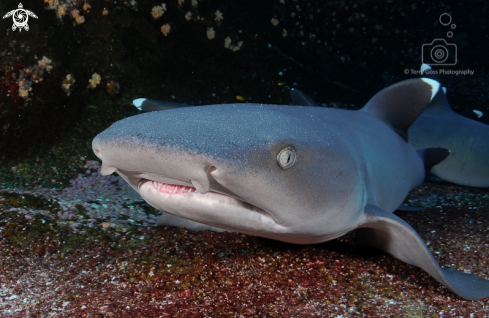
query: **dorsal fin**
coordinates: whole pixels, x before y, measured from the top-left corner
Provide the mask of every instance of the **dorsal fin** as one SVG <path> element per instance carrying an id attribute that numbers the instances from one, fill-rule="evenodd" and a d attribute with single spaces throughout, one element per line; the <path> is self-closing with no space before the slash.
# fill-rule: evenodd
<path id="1" fill-rule="evenodd" d="M 427 107 L 426 110 L 430 112 L 433 111 L 448 111 L 453 112 L 446 97 L 446 88 L 443 87 L 443 89 L 440 89 L 432 100 Z M 428 78 L 436 81 L 441 84 L 442 84 L 441 80 L 436 71 L 432 69 L 432 67 L 426 64 L 422 64 L 420 69 L 422 77 Z"/>
<path id="2" fill-rule="evenodd" d="M 166 110 L 176 108 L 189 107 L 189 105 L 172 102 L 166 101 L 152 100 L 154 99 L 138 98 L 140 99 L 133 100 L 133 105 L 140 110 L 144 112 L 150 112 L 155 111 Z"/>
<path id="3" fill-rule="evenodd" d="M 442 83 L 437 71 L 432 69 L 432 67 L 431 66 L 426 64 L 422 64 L 420 68 L 420 72 L 422 77 L 431 79 L 436 81 L 440 83 L 440 84 Z"/>
<path id="4" fill-rule="evenodd" d="M 317 106 L 319 105 L 315 102 L 307 95 L 301 91 L 293 88 L 290 92 L 291 98 L 291 100 L 290 105 L 301 106 Z"/>
<path id="5" fill-rule="evenodd" d="M 429 103 L 426 109 L 427 112 L 431 112 L 446 111 L 453 112 L 453 111 L 446 97 L 444 90 L 440 89 L 436 94 L 432 101 Z"/>
<path id="6" fill-rule="evenodd" d="M 440 84 L 432 79 L 422 78 L 412 79 L 399 82 L 388 87 L 379 92 L 371 98 L 367 104 L 360 110 L 369 114 L 379 119 L 391 127 L 397 133 L 407 141 L 407 130 L 416 119 L 423 111 L 433 98 L 440 88 Z"/>

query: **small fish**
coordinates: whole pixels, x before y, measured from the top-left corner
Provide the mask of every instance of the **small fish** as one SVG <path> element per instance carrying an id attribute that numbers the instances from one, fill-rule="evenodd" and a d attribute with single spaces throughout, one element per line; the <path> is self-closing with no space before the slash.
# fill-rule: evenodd
<path id="1" fill-rule="evenodd" d="M 237 100 L 243 101 L 246 99 L 242 96 L 238 95 L 236 97 Z"/>

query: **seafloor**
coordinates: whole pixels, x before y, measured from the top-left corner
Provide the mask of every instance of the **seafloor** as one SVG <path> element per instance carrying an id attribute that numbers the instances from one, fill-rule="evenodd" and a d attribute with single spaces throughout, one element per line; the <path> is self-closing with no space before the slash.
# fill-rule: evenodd
<path id="1" fill-rule="evenodd" d="M 96 173 L 100 166 L 90 160 L 85 174 L 81 174 L 63 190 L 37 188 L 33 190 L 0 188 L 0 317 L 299 317 L 487 317 L 489 313 L 489 299 L 474 301 L 464 300 L 450 292 L 421 269 L 408 265 L 378 250 L 355 246 L 351 243 L 354 233 L 328 243 L 306 246 L 295 245 L 234 233 L 195 232 L 181 229 L 154 227 L 155 214 L 121 178 L 115 176 L 103 177 Z M 418 231 L 442 267 L 451 267 L 489 279 L 487 268 L 489 260 L 489 189 L 476 189 L 444 184 L 424 183 L 412 192 L 405 203 L 426 207 L 424 211 L 398 214 Z"/>

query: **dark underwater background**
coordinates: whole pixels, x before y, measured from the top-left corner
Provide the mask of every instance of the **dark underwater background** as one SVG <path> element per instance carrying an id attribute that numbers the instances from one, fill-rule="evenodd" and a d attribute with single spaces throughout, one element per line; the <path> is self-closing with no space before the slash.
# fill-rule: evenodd
<path id="1" fill-rule="evenodd" d="M 427 51 L 443 39 L 448 51 L 446 70 L 473 71 L 473 75 L 440 75 L 453 110 L 470 117 L 473 109 L 485 113 L 478 121 L 489 123 L 489 7 L 486 1 L 325 1 L 279 0 L 245 1 L 187 0 L 183 1 L 25 0 L 21 5 L 38 17 L 28 17 L 29 30 L 12 30 L 12 16 L 0 20 L 0 317 L 88 316 L 93 317 L 128 316 L 163 317 L 349 317 L 364 316 L 435 317 L 448 316 L 481 317 L 489 315 L 489 301 L 467 302 L 449 292 L 420 269 L 405 264 L 382 252 L 351 246 L 351 237 L 315 246 L 297 246 L 234 233 L 194 232 L 153 226 L 159 212 L 150 207 L 117 176 L 100 177 L 99 163 L 90 146 L 93 137 L 119 119 L 138 114 L 131 100 L 142 97 L 195 105 L 230 103 L 290 104 L 289 89 L 298 88 L 324 107 L 359 109 L 380 89 L 404 79 L 415 78 Z M 400 215 L 418 231 L 442 266 L 449 266 L 488 278 L 489 258 L 489 191 L 440 183 L 425 183 L 410 194 L 407 203 L 428 208 L 420 213 Z M 18 8 L 19 1 L 0 1 L 0 16 Z"/>

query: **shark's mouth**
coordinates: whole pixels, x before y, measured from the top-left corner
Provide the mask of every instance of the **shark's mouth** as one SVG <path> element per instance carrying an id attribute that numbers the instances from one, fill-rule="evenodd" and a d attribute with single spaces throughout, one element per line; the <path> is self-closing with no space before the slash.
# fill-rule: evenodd
<path id="1" fill-rule="evenodd" d="M 257 212 L 269 215 L 266 211 L 254 205 L 235 197 L 220 192 L 214 191 L 209 191 L 205 194 L 201 194 L 195 187 L 175 184 L 166 183 L 147 179 L 141 179 L 139 185 L 139 189 L 143 183 L 150 183 L 152 187 L 160 193 L 165 194 L 175 195 L 182 194 L 192 194 L 194 193 L 204 195 L 209 194 L 223 196 L 236 201 L 237 204 L 251 211 Z"/>
<path id="2" fill-rule="evenodd" d="M 164 183 L 155 181 L 151 181 L 154 188 L 160 192 L 170 194 L 178 194 L 191 193 L 198 192 L 196 188 L 194 187 L 185 186 L 172 184 Z"/>
<path id="3" fill-rule="evenodd" d="M 146 181 L 150 181 L 153 187 L 159 192 L 169 194 L 180 194 L 195 193 L 199 193 L 199 192 L 195 187 L 173 184 L 165 183 L 156 181 L 148 180 L 143 180 Z M 225 194 L 213 191 L 209 191 L 208 193 L 220 194 L 221 195 L 227 195 Z"/>
<path id="4" fill-rule="evenodd" d="M 275 227 L 282 231 L 281 227 L 268 212 L 261 208 L 252 204 L 230 195 L 212 190 L 202 194 L 194 187 L 188 185 L 184 185 L 162 182 L 143 178 L 139 180 L 138 190 L 145 200 L 153 206 L 168 213 L 195 221 L 196 222 L 206 224 L 224 229 L 238 231 L 242 228 L 240 225 L 249 223 L 256 227 L 264 226 L 268 229 Z M 244 231 L 247 233 L 254 233 L 251 231 Z"/>

